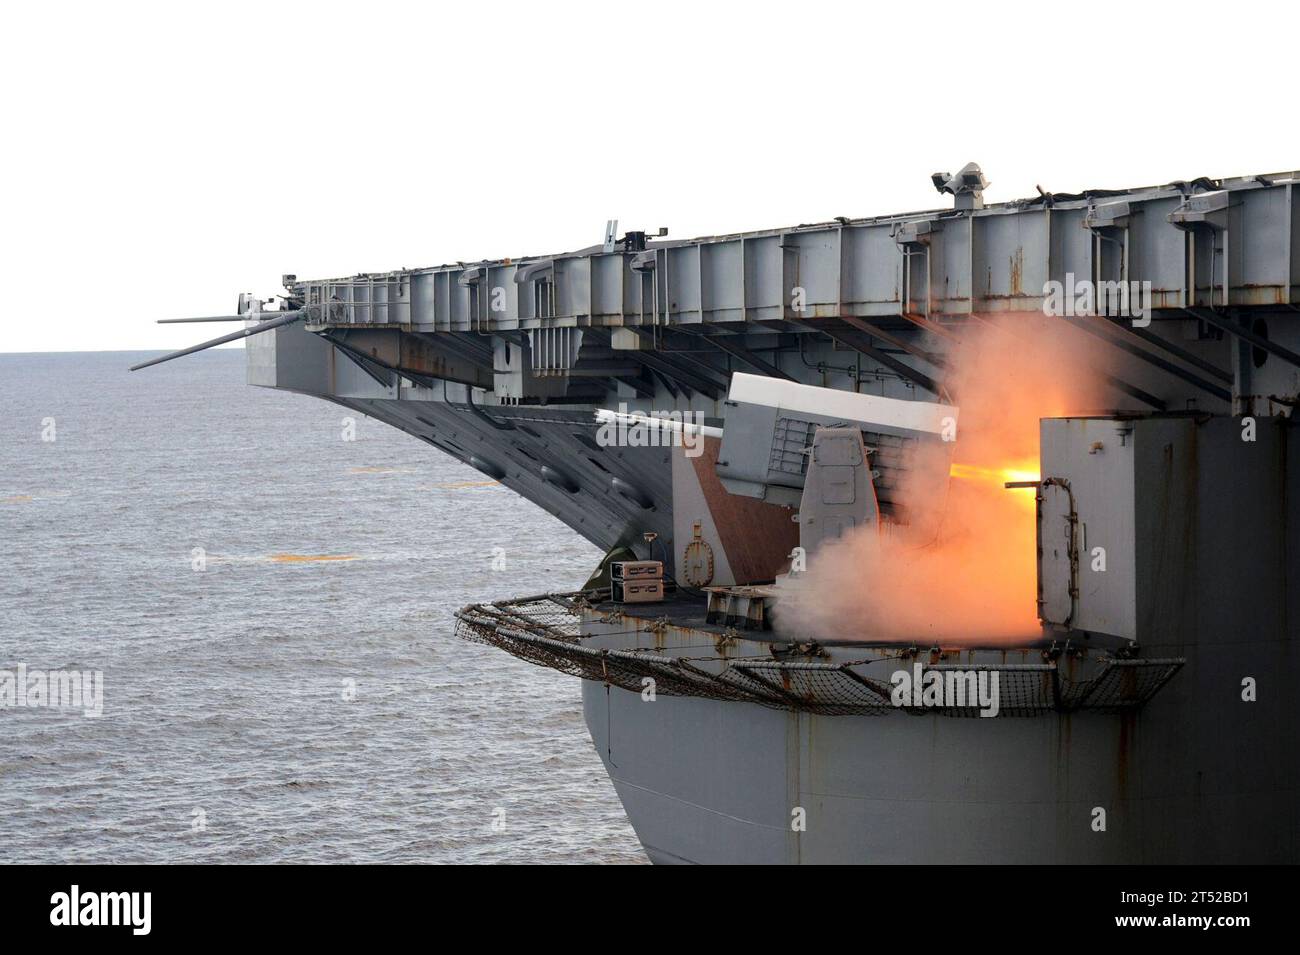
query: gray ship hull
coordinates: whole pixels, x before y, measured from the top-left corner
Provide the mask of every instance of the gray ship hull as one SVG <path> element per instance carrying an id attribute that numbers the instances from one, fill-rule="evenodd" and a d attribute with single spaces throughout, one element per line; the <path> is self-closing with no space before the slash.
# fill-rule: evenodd
<path id="1" fill-rule="evenodd" d="M 653 862 L 680 864 L 982 864 L 1293 863 L 1300 855 L 1295 764 L 1280 745 L 1254 766 L 1232 765 L 1245 755 L 1214 740 L 1277 738 L 1277 726 L 1258 725 L 1240 735 L 1231 725 L 1247 707 L 1182 715 L 1155 702 L 1137 717 L 1086 713 L 1040 718 L 954 719 L 937 715 L 829 716 L 704 699 L 660 696 L 651 704 L 632 692 L 583 680 L 584 713 L 592 738 L 640 841 Z M 795 806 L 806 812 L 806 832 L 791 829 Z M 1095 808 L 1106 809 L 1106 831 L 1094 830 Z"/>

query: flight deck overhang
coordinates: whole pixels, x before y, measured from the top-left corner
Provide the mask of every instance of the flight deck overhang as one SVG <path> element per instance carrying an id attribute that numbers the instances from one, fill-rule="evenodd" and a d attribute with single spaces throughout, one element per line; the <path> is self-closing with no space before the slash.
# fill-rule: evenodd
<path id="1" fill-rule="evenodd" d="M 975 313 L 1041 311 L 1049 282 L 1075 277 L 1095 281 L 1149 282 L 1153 309 L 1300 306 L 1300 177 L 1287 173 L 1225 180 L 1198 180 L 1130 190 L 1096 190 L 1070 195 L 1048 193 L 1016 202 L 870 218 L 849 218 L 782 229 L 698 238 L 597 246 L 566 254 L 504 259 L 305 281 L 286 275 L 290 297 L 320 308 L 307 322 L 313 328 L 362 325 L 398 327 L 415 331 L 488 333 L 546 327 L 687 325 L 899 316 L 938 320 Z"/>

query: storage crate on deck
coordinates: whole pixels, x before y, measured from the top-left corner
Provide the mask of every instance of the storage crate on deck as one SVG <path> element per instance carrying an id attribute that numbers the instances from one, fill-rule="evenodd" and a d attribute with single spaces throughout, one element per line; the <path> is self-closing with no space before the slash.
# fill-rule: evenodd
<path id="1" fill-rule="evenodd" d="M 634 581 L 613 581 L 613 601 L 621 603 L 641 603 L 658 602 L 664 600 L 664 584 L 662 580 L 638 580 Z"/>
<path id="2" fill-rule="evenodd" d="M 611 564 L 612 579 L 616 581 L 647 580 L 658 580 L 663 578 L 663 565 L 662 561 L 646 560 L 638 560 L 636 561 L 616 561 Z"/>
<path id="3" fill-rule="evenodd" d="M 663 566 L 661 561 L 640 560 L 636 561 L 615 561 L 611 565 L 612 600 L 621 603 L 645 603 L 662 601 L 664 597 Z"/>

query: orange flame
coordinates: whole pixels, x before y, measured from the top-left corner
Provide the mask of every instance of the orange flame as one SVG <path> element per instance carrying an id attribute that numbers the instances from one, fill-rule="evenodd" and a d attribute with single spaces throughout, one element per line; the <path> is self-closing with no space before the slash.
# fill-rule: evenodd
<path id="1" fill-rule="evenodd" d="M 1038 482 L 1039 478 L 1037 462 L 1023 462 L 1014 467 L 985 467 L 973 464 L 955 462 L 950 467 L 949 476 L 957 479 L 989 482 L 1003 485 L 1014 482 Z"/>

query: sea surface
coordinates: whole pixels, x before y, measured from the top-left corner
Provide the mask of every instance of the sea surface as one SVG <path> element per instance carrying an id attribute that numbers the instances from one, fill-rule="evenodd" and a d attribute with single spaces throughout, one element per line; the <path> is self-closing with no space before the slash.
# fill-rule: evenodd
<path id="1" fill-rule="evenodd" d="M 211 351 L 129 375 L 141 353 L 0 354 L 0 683 L 19 667 L 103 672 L 102 716 L 39 705 L 0 707 L 0 859 L 6 862 L 117 863 L 335 863 L 640 862 L 645 860 L 585 730 L 578 681 L 454 637 L 452 611 L 470 602 L 580 587 L 601 555 L 552 516 L 448 456 L 375 420 L 320 400 L 246 385 L 243 349 Z"/>

